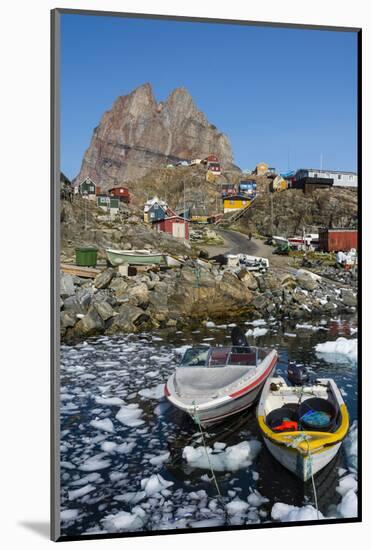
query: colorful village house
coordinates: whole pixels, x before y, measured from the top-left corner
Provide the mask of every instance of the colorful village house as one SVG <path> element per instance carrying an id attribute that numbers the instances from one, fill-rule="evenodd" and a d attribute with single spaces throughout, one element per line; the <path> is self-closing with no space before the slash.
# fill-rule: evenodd
<path id="1" fill-rule="evenodd" d="M 256 193 L 256 188 L 257 188 L 255 180 L 244 180 L 240 182 L 238 186 L 238 194 L 243 195 L 245 195 L 251 198 L 255 197 Z"/>
<path id="2" fill-rule="evenodd" d="M 153 226 L 156 231 L 160 232 L 164 232 L 171 235 L 176 238 L 184 240 L 189 240 L 189 221 L 182 218 L 181 216 L 174 215 L 161 220 L 157 220 L 153 221 Z"/>
<path id="3" fill-rule="evenodd" d="M 98 195 L 96 198 L 97 206 L 108 212 L 111 217 L 115 217 L 119 212 L 120 200 L 117 198 L 106 195 Z"/>
<path id="4" fill-rule="evenodd" d="M 168 206 L 166 202 L 161 200 L 156 196 L 147 201 L 144 207 L 144 222 L 151 223 L 158 220 L 162 220 L 166 217 L 167 213 Z"/>
<path id="5" fill-rule="evenodd" d="M 292 188 L 296 189 L 300 189 L 304 191 L 304 193 L 310 193 L 317 189 L 328 189 L 334 185 L 334 178 L 330 172 L 311 170 L 313 169 L 298 169 L 292 181 Z"/>
<path id="6" fill-rule="evenodd" d="M 205 207 L 199 206 L 201 207 L 192 207 L 191 210 L 191 216 L 190 218 L 192 222 L 197 223 L 208 223 L 209 215 L 208 211 Z"/>
<path id="7" fill-rule="evenodd" d="M 231 183 L 223 183 L 221 186 L 221 196 L 224 197 L 232 195 L 232 196 L 236 194 L 237 190 L 235 184 Z"/>
<path id="8" fill-rule="evenodd" d="M 267 163 L 263 162 L 257 164 L 254 173 L 255 171 L 256 175 L 261 176 L 267 174 L 269 169 L 269 165 Z"/>
<path id="9" fill-rule="evenodd" d="M 275 192 L 279 192 L 287 189 L 288 187 L 287 181 L 279 175 L 277 175 L 271 183 L 270 186 L 271 186 L 270 191 Z"/>
<path id="10" fill-rule="evenodd" d="M 237 194 L 236 195 L 223 198 L 223 209 L 224 213 L 233 211 L 237 211 L 245 208 L 251 204 L 252 200 L 245 196 L 246 195 Z"/>
<path id="11" fill-rule="evenodd" d="M 91 179 L 92 178 L 88 177 L 79 185 L 78 190 L 79 188 L 79 193 L 82 197 L 83 198 L 96 201 L 96 196 L 100 194 L 100 187 L 95 184 Z"/>
<path id="12" fill-rule="evenodd" d="M 109 195 L 112 197 L 118 198 L 120 201 L 124 203 L 129 204 L 131 199 L 130 194 L 128 188 L 121 186 L 117 186 L 108 190 Z"/>

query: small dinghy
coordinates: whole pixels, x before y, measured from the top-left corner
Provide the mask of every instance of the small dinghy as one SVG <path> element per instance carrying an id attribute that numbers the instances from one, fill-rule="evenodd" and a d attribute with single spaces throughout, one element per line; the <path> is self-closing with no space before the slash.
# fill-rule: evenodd
<path id="1" fill-rule="evenodd" d="M 242 330 L 235 326 L 232 332 L 232 346 L 211 347 L 203 345 L 190 348 L 186 351 L 178 368 L 169 378 L 165 387 L 165 396 L 177 408 L 189 414 L 204 426 L 219 422 L 230 416 L 248 408 L 255 402 L 267 378 L 273 374 L 278 358 L 277 350 L 262 348 L 250 347 Z"/>
<path id="2" fill-rule="evenodd" d="M 318 379 L 311 385 L 298 387 L 288 386 L 282 377 L 274 377 L 267 381 L 262 392 L 257 409 L 257 419 L 265 444 L 273 456 L 285 467 L 305 482 L 323 468 L 335 457 L 348 431 L 349 425 L 349 414 L 339 389 L 333 379 Z"/>

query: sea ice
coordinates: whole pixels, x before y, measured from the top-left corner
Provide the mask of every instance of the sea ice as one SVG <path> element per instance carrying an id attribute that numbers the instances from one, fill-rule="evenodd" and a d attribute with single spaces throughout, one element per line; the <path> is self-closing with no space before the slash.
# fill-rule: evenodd
<path id="1" fill-rule="evenodd" d="M 83 496 L 91 492 L 95 489 L 95 486 L 89 484 L 79 489 L 73 490 L 68 492 L 68 496 L 69 500 L 74 500 Z"/>
<path id="2" fill-rule="evenodd" d="M 355 479 L 353 475 L 349 474 L 341 479 L 337 488 L 336 489 L 338 493 L 342 496 L 346 495 L 346 493 L 350 490 L 357 491 L 358 484 L 356 479 Z"/>
<path id="3" fill-rule="evenodd" d="M 242 514 L 246 512 L 249 507 L 248 503 L 242 500 L 238 497 L 237 497 L 226 505 L 226 508 L 229 515 Z"/>
<path id="4" fill-rule="evenodd" d="M 341 502 L 337 507 L 337 511 L 340 516 L 344 518 L 356 517 L 358 508 L 358 499 L 356 494 L 354 490 L 350 489 L 343 497 Z"/>
<path id="5" fill-rule="evenodd" d="M 130 404 L 126 406 L 122 406 L 116 415 L 116 419 L 126 426 L 131 427 L 136 427 L 144 424 L 144 420 L 141 420 L 140 417 L 143 411 L 139 408 L 137 404 Z"/>
<path id="6" fill-rule="evenodd" d="M 165 452 L 165 453 L 155 457 L 152 458 L 148 461 L 153 465 L 158 466 L 162 466 L 162 464 L 166 462 L 170 456 L 170 452 Z"/>
<path id="7" fill-rule="evenodd" d="M 111 420 L 107 418 L 106 418 L 102 420 L 91 420 L 90 425 L 100 430 L 112 433 L 114 433 L 114 428 L 113 424 Z"/>
<path id="8" fill-rule="evenodd" d="M 255 327 L 257 328 L 246 330 L 248 331 L 244 334 L 248 337 L 249 336 L 255 337 L 264 336 L 268 331 L 268 329 L 267 328 L 263 328 Z"/>
<path id="9" fill-rule="evenodd" d="M 236 471 L 240 469 L 247 468 L 251 465 L 261 448 L 261 443 L 255 440 L 241 442 L 233 446 L 227 447 L 224 451 L 216 452 L 211 448 L 207 447 L 208 457 L 203 446 L 195 448 L 190 446 L 186 446 L 183 451 L 183 457 L 189 465 L 195 468 L 210 469 L 209 464 L 208 455 L 212 466 L 215 471 Z"/>
<path id="10" fill-rule="evenodd" d="M 157 386 L 150 388 L 143 389 L 138 392 L 140 396 L 151 399 L 155 399 L 158 400 L 164 397 L 164 388 L 165 384 L 158 384 Z"/>
<path id="11" fill-rule="evenodd" d="M 145 523 L 146 515 L 143 509 L 136 506 L 133 510 L 133 513 L 121 511 L 116 514 L 111 514 L 105 517 L 102 521 L 102 523 L 107 531 L 111 533 L 117 532 L 128 531 L 134 531 L 139 529 L 143 527 Z"/>
<path id="12" fill-rule="evenodd" d="M 106 398 L 102 397 L 96 397 L 95 400 L 97 404 L 105 405 L 109 405 L 120 406 L 124 404 L 124 402 L 121 398 L 117 397 Z"/>
<path id="13" fill-rule="evenodd" d="M 316 352 L 327 361 L 326 354 L 339 355 L 346 356 L 350 360 L 356 362 L 357 360 L 357 352 L 358 338 L 348 339 L 340 336 L 337 340 L 318 344 L 315 347 Z"/>
<path id="14" fill-rule="evenodd" d="M 101 445 L 101 447 L 104 452 L 111 453 L 115 451 L 117 447 L 117 443 L 108 441 L 104 441 Z"/>
<path id="15" fill-rule="evenodd" d="M 99 454 L 89 458 L 80 466 L 79 467 L 80 470 L 85 471 L 95 471 L 107 468 L 109 467 L 111 463 L 110 460 L 104 459 L 102 458 L 102 454 Z"/>
<path id="16" fill-rule="evenodd" d="M 151 496 L 162 491 L 163 490 L 173 485 L 174 483 L 170 481 L 165 480 L 160 474 L 154 474 L 148 478 L 141 479 L 141 487 L 145 492 L 147 496 Z"/>
<path id="17" fill-rule="evenodd" d="M 264 497 L 256 490 L 255 490 L 248 496 L 247 500 L 250 505 L 254 507 L 258 507 L 267 502 L 270 500 Z"/>
<path id="18" fill-rule="evenodd" d="M 282 522 L 315 520 L 320 519 L 325 519 L 321 512 L 317 512 L 317 511 L 312 505 L 308 505 L 301 507 L 296 506 L 278 502 L 273 505 L 271 512 L 272 519 L 277 520 Z"/>
<path id="19" fill-rule="evenodd" d="M 62 510 L 60 513 L 60 519 L 62 523 L 73 521 L 78 517 L 80 511 L 77 509 L 65 509 L 67 510 Z"/>

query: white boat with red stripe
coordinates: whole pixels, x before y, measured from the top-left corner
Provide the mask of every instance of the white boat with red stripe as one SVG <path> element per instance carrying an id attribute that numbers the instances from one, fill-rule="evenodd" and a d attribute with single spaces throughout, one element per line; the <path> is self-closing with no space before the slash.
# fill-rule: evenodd
<path id="1" fill-rule="evenodd" d="M 165 396 L 177 408 L 189 414 L 204 426 L 210 425 L 221 421 L 252 406 L 257 399 L 267 379 L 274 374 L 278 358 L 277 350 L 272 349 L 253 347 L 246 345 L 219 346 L 218 347 L 200 346 L 193 347 L 186 350 L 180 365 L 168 380 L 165 386 Z"/>

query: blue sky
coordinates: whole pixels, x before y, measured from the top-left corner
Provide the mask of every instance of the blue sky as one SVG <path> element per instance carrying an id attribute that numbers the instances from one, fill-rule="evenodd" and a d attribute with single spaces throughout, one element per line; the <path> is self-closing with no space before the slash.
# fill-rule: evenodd
<path id="1" fill-rule="evenodd" d="M 157 100 L 164 100 L 175 87 L 186 87 L 208 120 L 230 137 L 235 163 L 242 168 L 253 168 L 257 162 L 265 161 L 282 171 L 303 167 L 319 167 L 322 153 L 324 169 L 356 170 L 357 128 L 356 123 L 357 51 L 356 32 L 321 31 L 173 21 L 132 19 L 69 14 L 63 14 L 61 25 L 61 168 L 71 179 L 78 174 L 83 155 L 89 144 L 93 130 L 106 110 L 110 109 L 117 96 L 126 94 L 145 82 L 151 82 Z"/>

